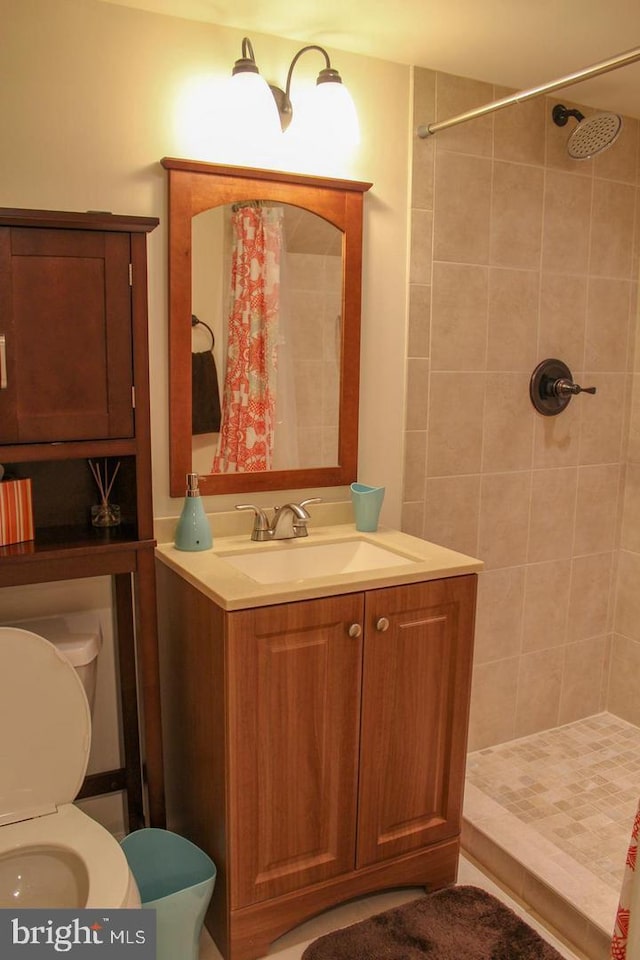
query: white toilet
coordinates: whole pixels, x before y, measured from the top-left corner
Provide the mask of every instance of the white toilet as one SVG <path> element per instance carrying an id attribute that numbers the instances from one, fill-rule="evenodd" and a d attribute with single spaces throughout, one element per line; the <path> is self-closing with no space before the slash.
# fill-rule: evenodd
<path id="1" fill-rule="evenodd" d="M 0 908 L 139 908 L 141 899 L 120 843 L 107 830 L 72 804 L 85 777 L 91 742 L 91 712 L 83 683 L 73 666 L 54 644 L 38 633 L 15 626 L 0 626 Z M 85 671 L 90 690 L 93 682 L 92 671 Z"/>

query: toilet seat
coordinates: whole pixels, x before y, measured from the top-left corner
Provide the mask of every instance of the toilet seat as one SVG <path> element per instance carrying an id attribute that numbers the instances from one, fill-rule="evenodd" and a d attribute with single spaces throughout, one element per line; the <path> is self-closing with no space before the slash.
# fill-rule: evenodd
<path id="1" fill-rule="evenodd" d="M 140 898 L 123 851 L 118 841 L 103 827 L 71 803 L 60 807 L 56 813 L 0 827 L 0 868 L 4 859 L 41 849 L 77 857 L 85 867 L 88 890 L 83 890 L 86 900 L 76 906 L 90 908 L 111 908 L 140 907 Z"/>
<path id="2" fill-rule="evenodd" d="M 56 868 L 56 860 L 72 865 L 68 873 L 78 873 L 81 903 L 77 907 L 111 907 L 140 906 L 136 886 L 120 844 L 106 829 L 72 804 L 85 777 L 91 742 L 91 722 L 89 706 L 82 683 L 73 667 L 48 640 L 30 631 L 13 627 L 0 627 L 0 755 L 2 759 L 2 776 L 0 780 L 0 866 L 10 873 L 13 863 L 21 858 L 27 860 L 32 853 L 44 853 Z"/>
<path id="3" fill-rule="evenodd" d="M 2 777 L 0 781 L 0 825 L 55 812 L 58 806 L 73 801 L 80 789 L 86 772 L 91 741 L 91 723 L 89 707 L 82 684 L 75 670 L 53 644 L 31 631 L 13 627 L 1 627 L 0 632 L 0 754 L 2 758 Z"/>

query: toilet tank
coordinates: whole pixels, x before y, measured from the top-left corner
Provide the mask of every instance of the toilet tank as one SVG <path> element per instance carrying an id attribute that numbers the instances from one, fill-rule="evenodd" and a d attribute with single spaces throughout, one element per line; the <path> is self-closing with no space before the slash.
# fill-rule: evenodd
<path id="1" fill-rule="evenodd" d="M 85 612 L 63 614 L 49 617 L 16 621 L 4 625 L 18 627 L 39 635 L 50 641 L 74 667 L 82 682 L 92 715 L 94 706 L 97 670 L 97 659 L 102 643 L 102 634 L 98 617 Z"/>

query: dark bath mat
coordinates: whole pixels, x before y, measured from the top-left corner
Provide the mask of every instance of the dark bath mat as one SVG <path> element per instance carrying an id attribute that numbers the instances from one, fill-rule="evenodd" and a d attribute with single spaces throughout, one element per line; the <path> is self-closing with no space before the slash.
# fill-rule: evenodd
<path id="1" fill-rule="evenodd" d="M 430 960 L 564 960 L 559 953 L 511 910 L 484 890 L 471 886 L 458 886 L 441 890 L 321 937 L 305 950 L 302 960 Z"/>

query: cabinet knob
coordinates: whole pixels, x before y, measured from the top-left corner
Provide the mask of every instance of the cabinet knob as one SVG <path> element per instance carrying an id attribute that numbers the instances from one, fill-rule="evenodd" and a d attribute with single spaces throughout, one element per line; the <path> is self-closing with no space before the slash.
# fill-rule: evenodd
<path id="1" fill-rule="evenodd" d="M 354 623 L 349 626 L 348 635 L 352 638 L 356 638 L 360 637 L 362 632 L 362 626 L 358 623 Z"/>
<path id="2" fill-rule="evenodd" d="M 380 617 L 376 623 L 376 629 L 381 632 L 385 632 L 390 627 L 390 622 L 388 618 L 384 617 Z"/>

